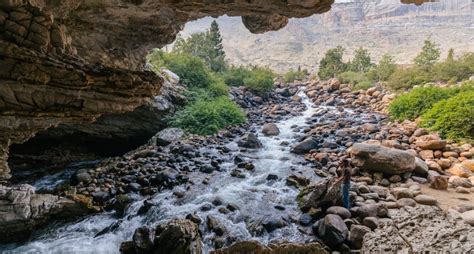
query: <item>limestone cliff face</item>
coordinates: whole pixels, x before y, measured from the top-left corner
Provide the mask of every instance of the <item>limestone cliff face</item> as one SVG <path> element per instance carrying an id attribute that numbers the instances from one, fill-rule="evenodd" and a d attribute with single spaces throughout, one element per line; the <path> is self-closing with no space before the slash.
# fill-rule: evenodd
<path id="1" fill-rule="evenodd" d="M 333 0 L 253 0 L 249 1 L 235 0 L 196 0 L 192 1 L 170 0 L 0 0 L 0 180 L 9 178 L 9 169 L 6 161 L 10 144 L 23 142 L 39 131 L 60 124 L 73 124 L 93 121 L 103 114 L 130 111 L 148 101 L 152 97 L 159 94 L 163 79 L 154 73 L 143 71 L 145 55 L 150 48 L 163 46 L 173 41 L 186 22 L 207 16 L 218 16 L 226 14 L 232 16 L 242 16 L 245 25 L 250 31 L 258 33 L 279 29 L 286 25 L 288 18 L 306 17 L 318 13 L 322 13 L 330 9 Z"/>

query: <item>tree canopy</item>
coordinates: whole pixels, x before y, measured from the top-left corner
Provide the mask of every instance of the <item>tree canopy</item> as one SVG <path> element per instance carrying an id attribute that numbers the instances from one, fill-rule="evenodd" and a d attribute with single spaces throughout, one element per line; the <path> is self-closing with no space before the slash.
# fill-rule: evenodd
<path id="1" fill-rule="evenodd" d="M 222 37 L 220 33 L 219 27 L 217 21 L 212 21 L 210 28 L 206 32 L 196 33 L 185 39 L 179 37 L 176 41 L 174 46 L 173 51 L 177 53 L 184 53 L 193 55 L 202 59 L 210 69 L 216 72 L 220 72 L 224 71 L 227 67 L 225 59 L 225 52 L 223 48 L 222 41 Z"/>

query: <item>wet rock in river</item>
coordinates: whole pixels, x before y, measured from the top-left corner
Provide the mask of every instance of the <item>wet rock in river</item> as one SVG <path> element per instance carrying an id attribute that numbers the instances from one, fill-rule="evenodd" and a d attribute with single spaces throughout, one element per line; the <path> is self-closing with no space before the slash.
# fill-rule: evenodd
<path id="1" fill-rule="evenodd" d="M 311 150 L 317 148 L 318 143 L 312 138 L 310 137 L 296 144 L 291 150 L 292 153 L 301 154 L 303 154 L 307 153 Z"/>
<path id="2" fill-rule="evenodd" d="M 280 131 L 278 127 L 273 123 L 268 123 L 264 125 L 263 125 L 262 129 L 262 133 L 266 136 L 274 136 L 279 135 Z"/>
<path id="3" fill-rule="evenodd" d="M 151 230 L 147 227 L 146 226 L 142 226 L 142 227 L 137 228 L 134 233 L 132 238 L 133 244 L 137 253 L 140 254 L 150 253 L 153 248 L 153 238 Z"/>
<path id="4" fill-rule="evenodd" d="M 238 142 L 239 147 L 250 148 L 256 149 L 254 148 L 260 148 L 263 146 L 259 139 L 258 138 L 254 133 L 247 133 L 242 136 Z"/>

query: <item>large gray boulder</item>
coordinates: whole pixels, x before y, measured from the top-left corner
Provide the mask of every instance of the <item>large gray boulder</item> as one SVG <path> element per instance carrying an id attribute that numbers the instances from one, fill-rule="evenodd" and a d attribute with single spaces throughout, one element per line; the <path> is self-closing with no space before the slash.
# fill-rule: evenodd
<path id="1" fill-rule="evenodd" d="M 263 146 L 259 139 L 258 138 L 254 133 L 246 133 L 248 134 L 244 134 L 237 143 L 238 143 L 238 146 L 246 148 L 251 148 L 255 149 L 256 148 L 260 148 Z"/>
<path id="2" fill-rule="evenodd" d="M 338 203 L 341 199 L 341 184 L 335 184 L 333 179 L 324 179 L 320 181 L 308 186 L 301 190 L 297 197 L 297 203 L 300 209 L 305 212 L 312 208 L 321 208 L 325 209 Z"/>
<path id="3" fill-rule="evenodd" d="M 332 214 L 327 214 L 318 224 L 318 233 L 323 242 L 329 246 L 334 248 L 343 243 L 347 239 L 349 231 L 346 225 L 340 216 Z"/>
<path id="4" fill-rule="evenodd" d="M 367 170 L 373 172 L 381 172 L 387 174 L 402 174 L 406 172 L 411 172 L 416 168 L 415 157 L 411 152 L 392 148 L 388 148 L 383 146 L 363 143 L 356 143 L 351 147 L 350 152 L 352 160 L 352 164 L 363 170 Z"/>
<path id="5" fill-rule="evenodd" d="M 273 123 L 268 123 L 264 125 L 263 125 L 262 129 L 262 133 L 266 136 L 274 136 L 279 135 L 280 132 L 278 127 Z"/>
<path id="6" fill-rule="evenodd" d="M 202 252 L 202 248 L 201 239 L 198 228 L 196 224 L 189 220 L 173 220 L 165 224 L 159 225 L 156 229 L 155 233 L 154 246 L 154 253 L 181 254 L 199 254 Z"/>
<path id="7" fill-rule="evenodd" d="M 300 154 L 304 154 L 309 152 L 311 150 L 317 148 L 318 143 L 312 138 L 310 136 L 302 141 L 296 144 L 291 150 L 292 153 Z"/>

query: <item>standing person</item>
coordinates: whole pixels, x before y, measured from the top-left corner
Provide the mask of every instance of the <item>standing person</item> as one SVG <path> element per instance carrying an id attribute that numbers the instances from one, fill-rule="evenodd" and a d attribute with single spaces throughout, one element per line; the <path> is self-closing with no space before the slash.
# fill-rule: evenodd
<path id="1" fill-rule="evenodd" d="M 350 209 L 350 194 L 349 196 L 350 184 L 351 180 L 352 168 L 348 159 L 343 159 L 339 164 L 339 177 L 336 181 L 336 183 L 338 183 L 342 182 L 342 187 L 343 205 L 345 208 Z"/>

